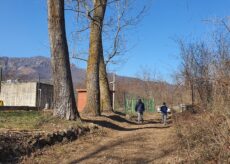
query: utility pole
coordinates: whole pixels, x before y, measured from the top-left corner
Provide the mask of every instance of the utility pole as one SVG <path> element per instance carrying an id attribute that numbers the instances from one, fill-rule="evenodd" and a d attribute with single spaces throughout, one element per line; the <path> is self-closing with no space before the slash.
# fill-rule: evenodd
<path id="1" fill-rule="evenodd" d="M 113 109 L 115 112 L 115 72 L 113 75 Z"/>
<path id="2" fill-rule="evenodd" d="M 112 106 L 114 112 L 115 110 L 115 76 L 116 76 L 114 72 L 113 75 L 113 81 L 109 83 L 113 84 L 112 93 Z"/>

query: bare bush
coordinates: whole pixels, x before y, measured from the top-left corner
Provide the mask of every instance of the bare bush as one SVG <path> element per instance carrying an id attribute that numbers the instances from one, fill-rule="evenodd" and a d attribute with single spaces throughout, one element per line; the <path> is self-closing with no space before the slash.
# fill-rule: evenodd
<path id="1" fill-rule="evenodd" d="M 183 161 L 190 162 L 200 162 L 202 163 L 207 162 L 226 163 L 230 163 L 230 117 L 224 113 L 205 112 L 199 115 L 192 115 L 188 113 L 175 117 L 177 135 L 179 142 L 178 153 L 179 151 L 180 156 L 186 157 Z"/>
<path id="2" fill-rule="evenodd" d="M 181 73 L 184 84 L 185 87 L 190 91 L 192 104 L 200 104 L 203 110 L 198 112 L 195 116 L 188 112 L 183 113 L 174 117 L 179 145 L 178 151 L 180 156 L 184 157 L 184 161 L 192 163 L 205 163 L 209 162 L 214 163 L 230 163 L 230 114 L 229 110 L 230 100 L 230 42 L 229 34 L 222 32 L 220 33 L 215 33 L 211 45 L 206 42 L 200 42 L 190 43 L 180 42 L 181 54 L 183 65 Z"/>

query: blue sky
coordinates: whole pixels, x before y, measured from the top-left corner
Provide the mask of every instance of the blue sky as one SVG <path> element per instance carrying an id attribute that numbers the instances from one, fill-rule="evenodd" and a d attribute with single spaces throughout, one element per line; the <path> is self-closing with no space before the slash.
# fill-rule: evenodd
<path id="1" fill-rule="evenodd" d="M 141 67 L 158 73 L 160 78 L 169 82 L 173 82 L 172 74 L 179 68 L 180 62 L 178 55 L 179 50 L 175 40 L 181 38 L 188 40 L 203 38 L 208 37 L 209 32 L 213 31 L 215 27 L 201 20 L 216 18 L 217 17 L 222 18 L 230 15 L 230 0 L 153 0 L 151 8 L 147 14 L 137 27 L 126 34 L 128 42 L 128 47 L 131 47 L 126 56 L 127 61 L 115 67 L 111 67 L 110 70 L 116 69 L 117 74 L 127 76 L 137 76 L 137 72 L 141 73 Z M 0 18 L 1 22 L 0 31 L 0 56 L 19 57 L 28 57 L 40 55 L 48 57 L 50 56 L 47 25 L 47 13 L 46 0 L 0 0 Z M 70 34 L 75 29 L 73 17 L 69 16 L 66 21 L 67 35 L 69 39 L 69 45 L 70 52 L 73 47 Z M 85 64 L 79 61 L 73 60 L 71 61 L 80 67 L 85 67 Z M 140 4 L 142 0 L 138 0 Z"/>

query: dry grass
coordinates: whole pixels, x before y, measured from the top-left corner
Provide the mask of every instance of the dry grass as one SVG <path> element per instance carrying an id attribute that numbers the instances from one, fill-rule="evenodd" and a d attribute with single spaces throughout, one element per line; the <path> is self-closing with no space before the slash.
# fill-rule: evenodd
<path id="1" fill-rule="evenodd" d="M 180 156 L 186 157 L 185 160 L 187 162 L 204 163 L 208 162 L 223 163 L 230 163 L 230 117 L 226 113 L 208 112 L 201 113 L 194 115 L 191 114 L 187 112 L 174 117 L 176 125 L 177 136 L 180 142 L 180 146 L 178 149 Z"/>
<path id="2" fill-rule="evenodd" d="M 82 123 L 81 123 L 77 121 L 68 121 L 59 119 L 55 117 L 53 117 L 51 112 L 33 111 L 0 111 L 0 131 L 11 130 L 23 130 L 27 131 L 36 130 L 49 131 L 53 131 L 62 129 L 67 128 L 71 126 L 82 126 Z"/>

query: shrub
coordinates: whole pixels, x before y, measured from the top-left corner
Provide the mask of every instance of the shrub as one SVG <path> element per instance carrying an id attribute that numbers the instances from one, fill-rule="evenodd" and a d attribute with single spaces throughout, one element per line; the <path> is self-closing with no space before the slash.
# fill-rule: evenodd
<path id="1" fill-rule="evenodd" d="M 181 114 L 177 114 L 174 118 L 176 126 L 176 131 L 180 146 L 178 150 L 180 156 L 186 156 L 185 161 L 203 163 L 207 162 L 228 163 L 230 162 L 230 117 L 225 112 L 221 112 L 223 113 L 211 111 L 213 112 L 206 112 L 200 113 L 195 115 L 187 112 Z"/>

